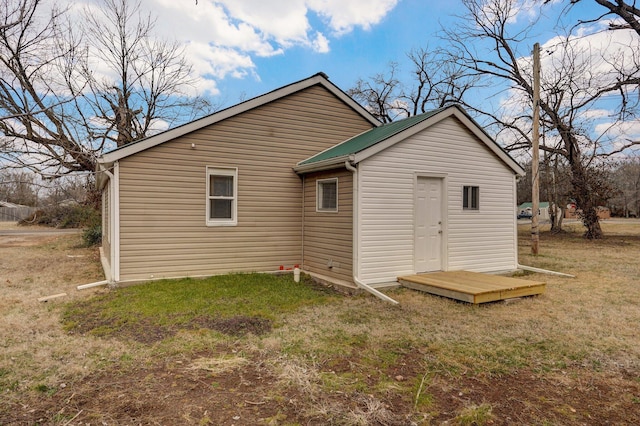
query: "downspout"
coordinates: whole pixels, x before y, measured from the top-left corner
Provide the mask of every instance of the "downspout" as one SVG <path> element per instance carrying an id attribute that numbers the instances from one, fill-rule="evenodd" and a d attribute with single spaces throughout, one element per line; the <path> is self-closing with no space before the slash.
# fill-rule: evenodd
<path id="1" fill-rule="evenodd" d="M 112 206 L 113 204 L 113 233 L 112 246 L 114 247 L 113 273 L 112 280 L 116 283 L 120 281 L 120 192 L 119 194 L 120 186 L 119 162 L 117 160 L 113 166 L 114 173 L 113 201 Z"/>
<path id="2" fill-rule="evenodd" d="M 360 248 L 359 229 L 359 194 L 358 169 L 351 164 L 350 160 L 346 160 L 344 164 L 345 168 L 353 173 L 353 221 L 353 240 L 352 245 L 353 249 L 353 280 L 356 285 L 362 289 L 385 301 L 389 302 L 393 304 L 398 304 L 398 302 L 372 287 L 360 281 L 358 277 L 359 275 L 359 252 Z"/>
<path id="3" fill-rule="evenodd" d="M 563 273 L 529 266 L 519 264 L 516 266 L 520 269 L 533 272 L 545 274 L 554 275 L 571 278 L 575 278 L 575 276 L 570 274 Z"/>
<path id="4" fill-rule="evenodd" d="M 305 203 L 305 186 L 306 182 L 305 180 L 305 176 L 303 173 L 302 178 L 302 201 L 301 212 L 302 216 L 301 237 L 301 251 L 300 268 L 304 271 L 305 256 L 304 258 L 305 252 L 305 228 L 306 224 Z"/>

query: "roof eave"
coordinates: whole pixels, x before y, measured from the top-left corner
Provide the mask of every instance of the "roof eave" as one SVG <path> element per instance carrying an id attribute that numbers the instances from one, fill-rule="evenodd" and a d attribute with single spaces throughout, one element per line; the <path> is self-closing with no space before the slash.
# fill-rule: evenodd
<path id="1" fill-rule="evenodd" d="M 344 166 L 345 161 L 353 161 L 353 155 L 344 155 L 342 156 L 334 157 L 332 158 L 316 162 L 304 164 L 300 164 L 296 165 L 293 169 L 296 173 L 301 175 L 313 172 L 322 171 L 333 169 Z"/>

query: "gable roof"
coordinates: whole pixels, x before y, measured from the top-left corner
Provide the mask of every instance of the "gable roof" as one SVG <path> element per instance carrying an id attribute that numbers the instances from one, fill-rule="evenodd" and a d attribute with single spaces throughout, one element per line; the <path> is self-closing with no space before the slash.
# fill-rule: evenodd
<path id="1" fill-rule="evenodd" d="M 334 168 L 341 165 L 346 161 L 356 164 L 397 143 L 439 122 L 448 117 L 454 116 L 509 167 L 518 175 L 525 175 L 524 169 L 503 149 L 458 105 L 452 105 L 377 127 L 357 135 L 350 139 L 298 163 L 293 169 L 300 174 Z"/>
<path id="2" fill-rule="evenodd" d="M 207 116 L 144 139 L 130 143 L 104 154 L 98 158 L 98 170 L 106 170 L 116 161 L 192 132 L 234 116 L 277 100 L 315 85 L 321 85 L 364 118 L 375 126 L 382 125 L 374 116 L 334 84 L 330 82 L 326 74 L 318 73 L 310 77 L 290 84 Z"/>

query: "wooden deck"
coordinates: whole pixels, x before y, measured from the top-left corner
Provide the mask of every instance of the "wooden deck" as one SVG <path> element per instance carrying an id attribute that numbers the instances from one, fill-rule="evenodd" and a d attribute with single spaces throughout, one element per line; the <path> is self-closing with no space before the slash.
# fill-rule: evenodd
<path id="1" fill-rule="evenodd" d="M 536 295 L 544 293 L 546 282 L 532 281 L 502 276 L 464 271 L 451 271 L 449 272 L 438 272 L 398 277 L 400 284 L 409 288 L 470 303 L 477 304 L 519 297 Z"/>

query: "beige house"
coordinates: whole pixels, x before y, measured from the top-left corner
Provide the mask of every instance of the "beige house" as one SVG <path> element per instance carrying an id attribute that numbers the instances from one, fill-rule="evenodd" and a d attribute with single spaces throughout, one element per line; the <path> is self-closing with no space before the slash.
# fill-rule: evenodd
<path id="1" fill-rule="evenodd" d="M 103 193 L 103 246 L 100 253 L 108 281 L 129 282 L 175 277 L 199 277 L 231 272 L 273 271 L 298 265 L 310 275 L 347 287 L 393 282 L 398 275 L 439 270 L 505 271 L 517 269 L 516 219 L 512 213 L 516 202 L 516 176 L 525 172 L 458 107 L 445 108 L 384 126 L 320 73 L 316 75 L 185 125 L 107 153 L 99 159 L 98 181 Z"/>

